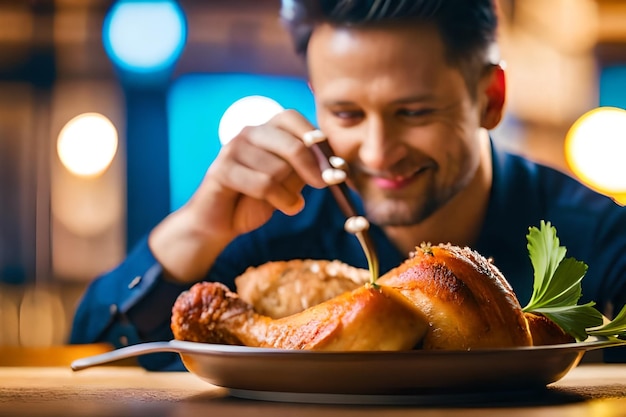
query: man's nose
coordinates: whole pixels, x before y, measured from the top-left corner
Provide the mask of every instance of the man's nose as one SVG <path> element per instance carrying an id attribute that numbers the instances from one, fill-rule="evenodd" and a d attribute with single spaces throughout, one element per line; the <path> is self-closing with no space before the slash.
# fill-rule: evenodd
<path id="1" fill-rule="evenodd" d="M 406 149 L 400 138 L 399 133 L 394 125 L 381 118 L 370 118 L 365 126 L 359 151 L 359 156 L 363 165 L 373 171 L 383 171 L 392 166 L 406 155 Z"/>

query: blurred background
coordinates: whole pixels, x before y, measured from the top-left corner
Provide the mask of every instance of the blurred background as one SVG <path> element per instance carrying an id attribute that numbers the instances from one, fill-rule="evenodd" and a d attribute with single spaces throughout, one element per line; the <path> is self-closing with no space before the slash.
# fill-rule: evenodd
<path id="1" fill-rule="evenodd" d="M 261 123 L 282 108 L 297 108 L 314 122 L 314 105 L 305 80 L 303 63 L 293 54 L 291 44 L 278 19 L 280 0 L 0 0 L 0 346 L 51 346 L 65 343 L 76 304 L 87 284 L 99 274 L 117 265 L 136 241 L 188 198 L 221 146 L 244 125 Z M 492 137 L 512 150 L 570 173 L 624 203 L 626 176 L 623 168 L 626 148 L 626 0 L 499 0 L 501 16 L 500 45 L 508 76 L 507 115 Z"/>

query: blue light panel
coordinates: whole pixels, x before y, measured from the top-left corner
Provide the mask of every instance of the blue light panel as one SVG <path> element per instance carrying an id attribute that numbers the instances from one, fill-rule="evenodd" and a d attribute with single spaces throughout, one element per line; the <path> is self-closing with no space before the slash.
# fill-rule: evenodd
<path id="1" fill-rule="evenodd" d="M 292 77 L 245 74 L 195 74 L 182 76 L 172 86 L 169 92 L 167 105 L 169 128 L 170 206 L 174 211 L 185 203 L 199 185 L 207 169 L 218 153 L 221 147 L 218 135 L 218 130 L 221 117 L 228 107 L 236 101 L 246 96 L 257 95 L 268 97 L 276 101 L 284 108 L 297 110 L 315 124 L 315 106 L 313 97 L 306 80 Z"/>
<path id="2" fill-rule="evenodd" d="M 600 75 L 599 90 L 599 106 L 611 106 L 626 109 L 626 65 L 617 65 L 603 68 Z"/>

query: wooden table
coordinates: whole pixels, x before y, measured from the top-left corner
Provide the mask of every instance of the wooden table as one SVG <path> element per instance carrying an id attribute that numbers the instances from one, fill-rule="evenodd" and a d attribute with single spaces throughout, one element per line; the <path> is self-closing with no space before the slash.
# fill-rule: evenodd
<path id="1" fill-rule="evenodd" d="M 210 385 L 190 373 L 162 373 L 148 372 L 134 366 L 107 366 L 75 372 L 66 367 L 0 367 L 0 416 L 84 416 L 202 416 L 213 417 L 222 416 L 243 417 L 270 416 L 274 417 L 293 416 L 303 417 L 336 416 L 360 417 L 377 416 L 451 416 L 474 417 L 494 416 L 523 417 L 563 415 L 573 417 L 582 416 L 601 417 L 626 416 L 626 365 L 583 364 L 573 370 L 560 381 L 551 385 L 544 391 L 532 394 L 524 393 L 506 399 L 486 400 L 482 403 L 437 405 L 335 405 L 269 402 L 238 399 L 228 396 L 228 390 Z"/>

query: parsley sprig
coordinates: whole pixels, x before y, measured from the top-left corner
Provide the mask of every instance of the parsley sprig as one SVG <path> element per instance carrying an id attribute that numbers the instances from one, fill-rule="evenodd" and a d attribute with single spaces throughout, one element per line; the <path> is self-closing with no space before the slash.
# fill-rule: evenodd
<path id="1" fill-rule="evenodd" d="M 585 340 L 589 336 L 603 336 L 613 338 L 626 338 L 626 306 L 624 306 L 618 315 L 610 322 L 603 324 L 604 316 L 594 307 L 596 303 L 592 301 L 579 306 L 578 302 L 582 295 L 582 287 L 581 283 L 587 271 L 588 267 L 585 263 L 570 257 L 566 258 L 566 248 L 561 246 L 554 227 L 549 222 L 541 221 L 540 227 L 530 227 L 527 237 L 529 255 L 534 271 L 533 293 L 530 300 L 522 311 L 542 314 L 554 322 L 579 341 Z"/>

